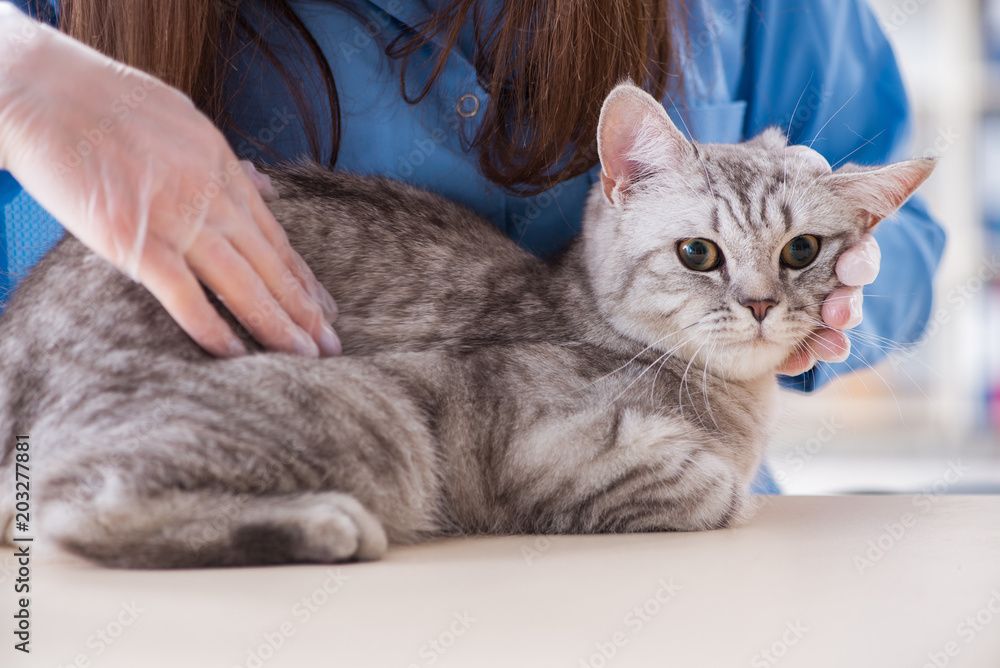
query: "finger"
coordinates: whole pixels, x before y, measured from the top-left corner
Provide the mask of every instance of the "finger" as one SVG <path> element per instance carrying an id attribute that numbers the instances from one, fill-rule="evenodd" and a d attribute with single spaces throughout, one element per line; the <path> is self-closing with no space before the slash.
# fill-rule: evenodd
<path id="1" fill-rule="evenodd" d="M 272 201 L 279 198 L 279 194 L 271 182 L 270 176 L 260 173 L 250 161 L 246 160 L 241 160 L 240 165 L 245 173 L 253 184 L 264 201 Z"/>
<path id="2" fill-rule="evenodd" d="M 878 275 L 881 256 L 880 248 L 875 238 L 870 234 L 865 234 L 859 242 L 844 252 L 837 261 L 836 272 L 838 278 L 844 285 L 853 286 L 862 286 L 872 283 Z"/>
<path id="3" fill-rule="evenodd" d="M 843 332 L 833 329 L 823 329 L 815 332 L 809 337 L 807 344 L 811 352 L 817 359 L 825 362 L 836 363 L 845 361 L 850 355 L 851 346 L 850 341 Z"/>
<path id="4" fill-rule="evenodd" d="M 250 265 L 225 238 L 213 232 L 203 231 L 186 255 L 186 259 L 196 275 L 212 290 L 255 339 L 268 349 L 292 353 L 314 358 L 319 357 L 319 349 L 311 337 L 293 322 Z"/>
<path id="5" fill-rule="evenodd" d="M 161 304 L 167 312 L 192 339 L 208 352 L 218 357 L 233 357 L 246 354 L 247 350 L 208 300 L 202 287 L 185 263 L 170 250 L 153 241 L 144 247 L 143 258 L 138 279 Z"/>
<path id="6" fill-rule="evenodd" d="M 815 360 L 810 349 L 804 348 L 795 350 L 776 372 L 780 375 L 793 376 L 797 376 L 810 370 L 815 365 Z"/>
<path id="7" fill-rule="evenodd" d="M 249 263 L 261 278 L 271 294 L 295 323 L 310 335 L 325 355 L 332 356 L 341 354 L 340 342 L 333 329 L 326 323 L 322 309 L 305 291 L 298 280 L 280 259 L 275 250 L 261 234 L 238 234 L 228 240 L 232 245 Z"/>
<path id="8" fill-rule="evenodd" d="M 824 323 L 829 327 L 839 329 L 852 329 L 861 323 L 863 319 L 863 293 L 861 287 L 843 287 L 836 290 L 829 295 L 822 305 L 821 313 Z"/>
<path id="9" fill-rule="evenodd" d="M 328 322 L 335 322 L 338 314 L 337 306 L 333 298 L 315 277 L 312 271 L 298 253 L 291 247 L 284 229 L 259 197 L 251 197 L 251 212 L 254 219 L 264 236 L 276 251 L 286 266 L 295 276 L 301 285 L 323 310 Z"/>

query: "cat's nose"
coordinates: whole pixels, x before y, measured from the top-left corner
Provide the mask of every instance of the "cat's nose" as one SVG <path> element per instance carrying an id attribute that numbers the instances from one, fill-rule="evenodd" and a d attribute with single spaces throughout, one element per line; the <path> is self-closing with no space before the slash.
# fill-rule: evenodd
<path id="1" fill-rule="evenodd" d="M 763 322 L 771 308 L 777 305 L 777 301 L 769 299 L 762 300 L 752 300 L 740 301 L 741 305 L 751 310 L 755 318 L 759 322 Z"/>

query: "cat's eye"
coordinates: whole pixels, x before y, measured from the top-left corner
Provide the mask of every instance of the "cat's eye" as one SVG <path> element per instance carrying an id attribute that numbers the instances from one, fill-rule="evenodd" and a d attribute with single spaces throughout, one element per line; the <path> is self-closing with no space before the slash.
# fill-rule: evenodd
<path id="1" fill-rule="evenodd" d="M 781 256 L 782 263 L 791 268 L 796 269 L 800 269 L 804 268 L 813 262 L 817 256 L 820 248 L 820 239 L 812 235 L 803 235 L 793 239 L 782 249 Z"/>
<path id="2" fill-rule="evenodd" d="M 678 254 L 682 262 L 691 269 L 702 272 L 717 268 L 721 263 L 722 255 L 716 244 L 708 240 L 695 238 L 682 241 L 678 246 Z"/>

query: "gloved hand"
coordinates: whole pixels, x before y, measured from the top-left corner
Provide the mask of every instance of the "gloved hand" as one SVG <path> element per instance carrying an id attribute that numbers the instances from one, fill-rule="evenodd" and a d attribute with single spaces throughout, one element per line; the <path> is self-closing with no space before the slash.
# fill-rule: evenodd
<path id="1" fill-rule="evenodd" d="M 825 300 L 822 306 L 821 313 L 825 327 L 817 329 L 808 340 L 805 349 L 794 352 L 777 371 L 780 375 L 795 376 L 810 370 L 817 361 L 841 362 L 847 359 L 850 353 L 850 342 L 843 330 L 854 328 L 862 322 L 863 286 L 872 283 L 878 275 L 881 257 L 879 245 L 871 234 L 865 234 L 857 244 L 842 253 L 835 267 L 837 277 L 844 286 L 833 291 Z M 791 155 L 830 171 L 830 166 L 820 154 L 803 146 L 791 146 L 788 150 Z"/>
<path id="2" fill-rule="evenodd" d="M 838 278 L 846 287 L 839 288 L 830 294 L 823 303 L 821 314 L 826 327 L 818 330 L 808 339 L 807 348 L 792 355 L 777 372 L 783 375 L 796 376 L 812 368 L 816 361 L 839 362 L 846 360 L 850 353 L 850 342 L 842 330 L 852 329 L 862 322 L 862 287 L 874 281 L 879 271 L 881 255 L 878 243 L 872 235 L 866 234 L 857 244 L 844 252 L 838 260 L 836 270 Z"/>
<path id="3" fill-rule="evenodd" d="M 268 348 L 310 356 L 340 354 L 340 343 L 330 324 L 336 317 L 335 303 L 290 244 L 257 190 L 271 188 L 267 179 L 241 165 L 220 132 L 183 94 L 136 70 L 116 62 L 49 27 L 31 20 L 8 3 L 0 3 L 0 168 L 8 170 L 34 199 L 83 243 L 146 287 L 188 334 L 206 350 L 220 357 L 246 353 L 245 347 L 209 303 L 198 280 L 214 292 L 254 338 Z"/>

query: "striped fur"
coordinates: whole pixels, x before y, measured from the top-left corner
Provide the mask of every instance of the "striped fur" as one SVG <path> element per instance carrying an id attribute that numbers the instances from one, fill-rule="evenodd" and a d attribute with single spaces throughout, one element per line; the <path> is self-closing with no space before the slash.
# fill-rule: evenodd
<path id="1" fill-rule="evenodd" d="M 64 239 L 21 285 L 0 322 L 0 527 L 9 540 L 14 529 L 13 435 L 30 434 L 33 525 L 40 540 L 113 567 L 188 567 L 378 558 L 388 546 L 441 535 L 713 529 L 748 517 L 754 503 L 747 492 L 765 446 L 776 394 L 773 368 L 812 329 L 822 297 L 837 285 L 833 269 L 838 254 L 863 234 L 868 214 L 814 162 L 786 152 L 779 132 L 739 146 L 684 145 L 668 171 L 649 165 L 624 195 L 597 183 L 588 203 L 583 236 L 564 253 L 548 261 L 530 256 L 474 213 L 431 194 L 394 182 L 300 166 L 270 172 L 282 197 L 270 205 L 296 248 L 338 301 L 344 356 L 317 361 L 262 351 L 220 306 L 254 354 L 231 360 L 212 359 L 193 343 L 146 292 L 71 238 Z M 716 238 L 728 258 L 723 270 L 698 275 L 679 264 L 676 242 L 687 237 Z M 807 232 L 825 237 L 820 260 L 800 273 L 779 269 L 775 255 L 788 237 Z M 633 126 L 664 123 L 636 90 L 624 86 L 607 100 L 601 123 L 628 108 Z M 774 291 L 781 309 L 761 329 L 738 300 L 759 290 Z M 655 155 L 656 143 L 677 129 L 662 125 L 642 149 Z"/>

